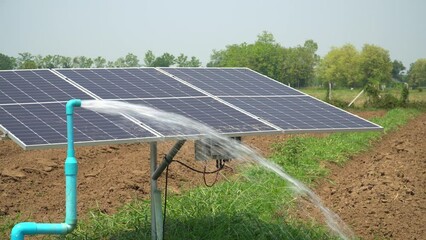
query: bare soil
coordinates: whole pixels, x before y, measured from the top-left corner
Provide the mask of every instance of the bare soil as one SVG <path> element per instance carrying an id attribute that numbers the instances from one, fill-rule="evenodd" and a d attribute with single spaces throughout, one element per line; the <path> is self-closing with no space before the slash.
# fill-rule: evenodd
<path id="1" fill-rule="evenodd" d="M 425 239 L 426 233 L 426 115 L 422 115 L 400 130 L 387 135 L 368 152 L 355 157 L 344 166 L 331 166 L 332 172 L 327 180 L 319 183 L 317 190 L 327 205 L 339 214 L 354 230 L 356 234 L 367 239 L 387 238 L 394 239 Z M 65 182 L 63 165 L 66 154 L 65 149 L 58 149 L 25 151 L 10 140 L 1 140 L 0 145 L 0 216 L 13 217 L 20 214 L 32 221 L 62 221 L 64 217 L 64 186 Z M 136 199 L 148 199 L 150 190 L 149 143 L 83 147 L 75 148 L 79 164 L 78 187 L 78 211 L 80 218 L 84 218 L 90 209 L 98 209 L 107 213 L 113 213 L 122 205 Z M 178 192 L 203 184 L 202 176 L 174 163 L 170 170 L 169 191 Z M 248 137 L 243 138 L 243 142 L 257 149 L 266 156 L 270 153 L 273 142 L 284 141 L 289 137 L 282 135 Z M 204 165 L 194 161 L 193 142 L 187 142 L 175 158 L 202 170 Z M 173 145 L 173 141 L 158 144 L 158 157 L 160 161 Z M 368 118 L 385 115 L 384 111 L 355 112 L 363 117 Z M 214 170 L 214 163 L 210 163 L 207 169 Z M 209 176 L 207 181 L 213 181 L 215 176 Z M 233 174 L 229 168 L 225 174 Z"/>
<path id="2" fill-rule="evenodd" d="M 356 156 L 343 166 L 331 166 L 331 174 L 328 179 L 321 181 L 316 191 L 327 205 L 334 211 L 353 229 L 356 234 L 364 239 L 426 239 L 426 115 L 425 113 L 400 129 L 385 136 L 373 146 L 372 150 Z"/>

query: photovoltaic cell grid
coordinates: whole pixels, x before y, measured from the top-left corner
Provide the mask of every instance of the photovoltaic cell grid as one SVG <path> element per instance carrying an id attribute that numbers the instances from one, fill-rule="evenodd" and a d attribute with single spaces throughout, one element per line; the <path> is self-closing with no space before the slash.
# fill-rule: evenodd
<path id="1" fill-rule="evenodd" d="M 66 143 L 66 126 L 65 103 L 33 103 L 35 104 L 13 105 L 0 105 L 0 124 L 21 141 L 21 145 L 28 146 L 34 145 L 39 146 L 62 144 Z M 124 118 L 118 115 L 105 115 L 84 109 L 78 109 L 74 114 L 75 142 L 82 142 L 105 141 L 116 141 L 118 142 L 130 139 L 156 137 L 153 134 Z"/>
<path id="2" fill-rule="evenodd" d="M 48 70 L 31 70 L 29 71 L 0 71 L 0 104 L 21 103 L 44 102 L 63 101 L 67 101 L 72 98 L 87 99 L 93 99 L 83 92 L 54 74 Z"/>
<path id="3" fill-rule="evenodd" d="M 215 96 L 260 96 L 283 95 L 303 95 L 303 94 L 289 87 L 269 78 L 245 68 L 161 68 L 165 71 Z"/>
<path id="4" fill-rule="evenodd" d="M 103 99 L 119 99 L 142 98 L 155 98 L 178 97 L 188 97 L 205 96 L 205 95 L 152 68 L 130 68 L 126 69 L 86 69 L 64 70 L 57 70 L 62 74 Z"/>
<path id="5" fill-rule="evenodd" d="M 189 118 L 206 125 L 211 128 L 223 134 L 243 134 L 275 131 L 277 130 L 261 122 L 215 100 L 209 97 L 205 97 L 201 98 L 164 99 L 136 100 L 125 101 L 134 104 L 141 104 L 165 111 L 178 114 Z M 180 127 L 172 129 L 170 125 L 162 125 L 157 122 L 150 119 L 138 118 L 138 119 L 162 134 L 166 136 L 175 136 L 196 135 L 201 133 L 186 128 Z"/>
<path id="6" fill-rule="evenodd" d="M 261 119 L 273 124 L 278 127 L 288 132 L 327 131 L 368 130 L 381 129 L 381 127 L 342 110 L 334 107 L 262 75 L 246 68 L 161 68 L 165 71 L 195 86 L 204 90 L 209 94 Z"/>
<path id="7" fill-rule="evenodd" d="M 22 147 L 47 146 L 66 143 L 65 102 L 73 98 L 85 100 L 93 98 L 49 70 L 23 70 L 21 71 L 0 71 L 0 124 L 2 129 L 13 135 Z M 75 138 L 76 142 L 109 141 L 114 141 L 118 142 L 130 139 L 139 138 L 147 138 L 156 137 L 154 134 L 127 120 L 118 116 L 102 115 L 84 109 L 80 109 L 76 111 L 75 120 L 76 127 Z"/>
<path id="8" fill-rule="evenodd" d="M 317 131 L 360 130 L 377 129 L 380 127 L 365 120 L 322 102 L 309 96 L 303 96 L 299 97 L 223 97 L 224 100 L 236 106 L 264 119 L 269 122 L 281 128 L 285 131 L 292 132 Z"/>

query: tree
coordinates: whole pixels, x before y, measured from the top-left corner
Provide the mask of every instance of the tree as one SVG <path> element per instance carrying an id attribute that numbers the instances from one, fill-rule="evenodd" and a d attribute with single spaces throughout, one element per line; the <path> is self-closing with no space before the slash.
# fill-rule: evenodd
<path id="1" fill-rule="evenodd" d="M 375 85 L 382 85 L 390 82 L 392 74 L 392 68 L 393 68 L 388 51 L 378 46 L 369 44 L 365 44 L 361 52 L 360 59 L 360 68 L 363 75 L 363 85 L 374 82 Z"/>
<path id="2" fill-rule="evenodd" d="M 37 69 L 38 67 L 35 61 L 33 60 L 29 60 L 21 63 L 19 68 L 22 69 Z"/>
<path id="3" fill-rule="evenodd" d="M 306 40 L 303 46 L 298 46 L 293 48 L 289 48 L 285 50 L 284 60 L 283 64 L 284 68 L 284 75 L 283 79 L 292 84 L 298 87 L 302 87 L 307 86 L 307 84 L 313 81 L 315 75 L 314 73 L 314 69 L 317 64 L 319 60 L 319 56 L 316 53 L 318 46 L 313 40 Z"/>
<path id="4" fill-rule="evenodd" d="M 17 59 L 17 67 L 20 69 L 35 69 L 38 67 L 35 61 L 35 55 L 34 57 L 31 53 L 25 52 L 24 53 L 20 53 L 17 55 L 19 55 Z"/>
<path id="5" fill-rule="evenodd" d="M 224 62 L 225 52 L 226 51 L 220 50 L 219 51 L 214 49 L 212 54 L 210 56 L 210 62 L 208 62 L 206 66 L 209 67 L 220 67 L 220 65 Z"/>
<path id="6" fill-rule="evenodd" d="M 176 59 L 175 62 L 178 67 L 197 67 L 201 66 L 201 64 L 200 60 L 193 56 L 192 56 L 190 60 L 187 59 L 189 58 L 185 55 L 181 53 Z"/>
<path id="7" fill-rule="evenodd" d="M 178 67 L 187 67 L 188 59 L 189 58 L 185 55 L 181 53 L 176 59 L 176 61 L 175 61 Z"/>
<path id="8" fill-rule="evenodd" d="M 283 47 L 276 43 L 272 33 L 264 32 L 258 36 L 256 42 L 251 44 L 245 43 L 228 45 L 224 50 L 214 50 L 211 56 L 211 61 L 206 65 L 209 67 L 247 67 L 278 80 L 282 80 L 283 75 L 282 73 Z"/>
<path id="9" fill-rule="evenodd" d="M 406 69 L 402 62 L 397 60 L 394 60 L 392 63 L 392 77 L 397 80 L 399 81 L 403 81 L 403 76 L 402 71 L 404 71 Z"/>
<path id="10" fill-rule="evenodd" d="M 139 65 L 139 60 L 137 56 L 131 53 L 128 53 L 125 57 L 121 57 L 117 59 L 114 63 L 114 66 L 117 67 L 138 67 Z"/>
<path id="11" fill-rule="evenodd" d="M 73 61 L 73 67 L 76 68 L 88 68 L 92 67 L 93 61 L 92 59 L 84 56 L 77 56 L 79 57 L 74 57 L 72 63 Z"/>
<path id="12" fill-rule="evenodd" d="M 175 62 L 175 58 L 172 54 L 166 53 L 165 53 L 159 57 L 156 58 L 151 65 L 153 67 L 168 67 L 174 64 Z"/>
<path id="13" fill-rule="evenodd" d="M 330 83 L 333 85 L 338 85 L 348 87 L 354 87 L 361 86 L 362 75 L 360 71 L 360 54 L 353 45 L 347 44 L 339 48 L 334 47 L 327 54 L 320 62 L 317 71 L 318 78 L 324 83 Z"/>
<path id="14" fill-rule="evenodd" d="M 412 64 L 411 63 L 410 69 L 408 73 L 408 78 L 410 86 L 411 85 L 415 88 L 421 86 L 426 86 L 426 59 L 424 58 L 425 59 L 421 59 L 415 60 L 417 61 Z"/>
<path id="15" fill-rule="evenodd" d="M 70 62 L 65 62 L 66 60 L 70 61 L 72 59 L 67 59 L 64 57 L 57 55 L 46 55 L 45 57 L 41 57 L 39 54 L 37 57 L 36 55 L 36 61 L 39 68 L 50 68 L 48 69 L 57 68 L 61 68 L 63 67 L 62 64 L 67 65 L 72 63 Z"/>
<path id="16" fill-rule="evenodd" d="M 61 68 L 71 68 L 73 65 L 73 59 L 70 57 L 63 56 L 59 56 L 58 59 L 59 64 Z"/>
<path id="17" fill-rule="evenodd" d="M 152 67 L 154 62 L 156 58 L 152 51 L 150 50 L 149 50 L 145 53 L 144 60 L 144 65 L 147 67 Z"/>
<path id="18" fill-rule="evenodd" d="M 201 62 L 199 59 L 194 56 L 192 56 L 190 61 L 188 63 L 188 67 L 200 67 L 202 63 Z"/>
<path id="19" fill-rule="evenodd" d="M 319 58 L 315 53 L 318 46 L 314 41 L 310 40 L 306 41 L 304 45 L 293 48 L 285 48 L 279 44 L 271 33 L 263 32 L 257 36 L 257 40 L 252 44 L 245 43 L 228 45 L 224 50 L 214 50 L 210 62 L 206 65 L 209 67 L 247 67 L 266 75 L 272 78 L 285 83 L 298 84 L 298 86 L 305 86 L 314 79 L 314 68 L 317 63 Z"/>
<path id="20" fill-rule="evenodd" d="M 0 70 L 6 70 L 13 69 L 14 67 L 14 62 L 12 58 L 6 55 L 0 53 Z"/>
<path id="21" fill-rule="evenodd" d="M 96 57 L 94 60 L 93 58 L 93 63 L 95 68 L 102 68 L 106 67 L 107 63 L 106 59 L 100 56 Z"/>

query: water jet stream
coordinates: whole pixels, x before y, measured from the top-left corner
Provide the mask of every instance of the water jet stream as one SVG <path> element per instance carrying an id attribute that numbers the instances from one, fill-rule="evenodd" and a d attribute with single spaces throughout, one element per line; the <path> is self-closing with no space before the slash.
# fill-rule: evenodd
<path id="1" fill-rule="evenodd" d="M 255 163 L 274 173 L 290 184 L 297 193 L 302 195 L 306 198 L 319 209 L 323 215 L 328 226 L 336 235 L 345 240 L 355 238 L 349 227 L 340 219 L 338 215 L 333 212 L 325 206 L 317 195 L 305 185 L 285 172 L 280 166 L 264 158 L 255 151 L 247 146 L 227 137 L 222 135 L 211 128 L 205 125 L 184 116 L 159 110 L 143 105 L 139 105 L 116 101 L 98 100 L 83 100 L 81 107 L 104 114 L 111 114 L 118 115 L 125 114 L 140 120 L 158 131 L 172 129 L 179 132 L 183 135 L 196 132 L 200 135 L 197 139 L 208 144 L 212 141 L 220 145 L 224 156 L 231 156 L 232 159 L 242 160 Z"/>

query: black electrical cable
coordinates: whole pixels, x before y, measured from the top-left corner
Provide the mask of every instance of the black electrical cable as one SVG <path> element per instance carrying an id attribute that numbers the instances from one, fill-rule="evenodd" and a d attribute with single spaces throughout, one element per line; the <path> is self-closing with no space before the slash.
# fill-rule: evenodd
<path id="1" fill-rule="evenodd" d="M 225 168 L 223 167 L 227 167 L 225 163 L 221 160 L 220 159 L 218 163 L 217 161 L 217 169 L 213 171 L 206 171 L 206 167 L 205 166 L 203 171 L 201 171 L 196 169 L 178 160 L 173 160 L 170 162 L 176 162 L 182 165 L 195 172 L 203 174 L 203 178 L 204 182 L 207 187 L 211 187 L 217 182 L 218 178 L 219 172 Z M 169 165 L 167 165 L 165 173 L 165 187 L 164 202 L 163 223 L 163 239 L 165 235 L 166 217 L 168 191 L 168 177 Z M 211 185 L 207 184 L 206 180 L 205 175 L 209 174 L 213 174 L 216 173 L 216 176 L 214 181 Z"/>
<path id="2" fill-rule="evenodd" d="M 176 162 L 182 165 L 195 172 L 202 174 L 213 174 L 218 172 L 222 170 L 225 166 L 224 164 L 222 165 L 217 169 L 213 171 L 204 171 L 198 170 L 178 160 L 172 160 L 172 162 Z"/>

